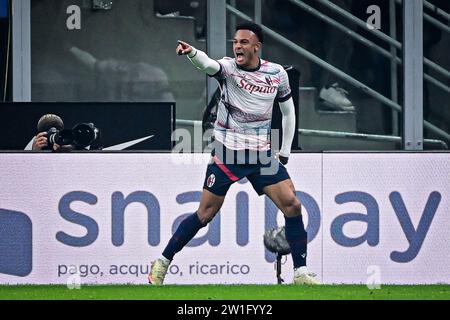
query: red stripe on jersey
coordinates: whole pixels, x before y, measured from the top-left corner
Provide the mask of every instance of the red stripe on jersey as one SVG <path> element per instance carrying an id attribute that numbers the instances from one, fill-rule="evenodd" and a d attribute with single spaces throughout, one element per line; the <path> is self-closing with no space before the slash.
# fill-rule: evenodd
<path id="1" fill-rule="evenodd" d="M 234 175 L 220 160 L 217 156 L 215 156 L 213 157 L 214 161 L 219 168 L 225 173 L 230 180 L 234 181 L 234 182 L 239 180 L 239 178 Z"/>

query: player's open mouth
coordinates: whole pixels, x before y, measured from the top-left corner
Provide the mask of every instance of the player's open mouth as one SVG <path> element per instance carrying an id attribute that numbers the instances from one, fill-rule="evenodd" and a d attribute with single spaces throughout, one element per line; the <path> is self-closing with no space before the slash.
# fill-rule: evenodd
<path id="1" fill-rule="evenodd" d="M 236 61 L 239 63 L 245 62 L 244 61 L 245 58 L 243 53 L 241 52 L 237 52 L 235 53 L 236 59 Z"/>

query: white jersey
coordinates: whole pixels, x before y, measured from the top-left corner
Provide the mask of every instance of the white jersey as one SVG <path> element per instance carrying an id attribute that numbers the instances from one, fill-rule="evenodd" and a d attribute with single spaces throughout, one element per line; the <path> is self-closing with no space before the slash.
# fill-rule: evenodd
<path id="1" fill-rule="evenodd" d="M 292 96 L 287 73 L 281 65 L 273 63 L 260 59 L 260 66 L 254 70 L 245 70 L 240 68 L 233 58 L 225 57 L 218 61 L 221 67 L 219 71 L 214 77 L 219 81 L 221 88 L 221 98 L 218 106 L 217 117 L 214 128 L 215 139 L 223 144 L 229 149 L 238 150 L 246 149 L 264 151 L 270 149 L 270 133 L 273 105 L 276 98 L 281 102 L 287 100 Z"/>

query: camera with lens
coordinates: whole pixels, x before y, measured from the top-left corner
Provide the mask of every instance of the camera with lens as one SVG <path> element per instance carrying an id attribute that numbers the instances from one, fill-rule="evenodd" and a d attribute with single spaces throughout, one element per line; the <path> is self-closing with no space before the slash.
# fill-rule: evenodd
<path id="1" fill-rule="evenodd" d="M 71 129 L 59 129 L 55 127 L 51 127 L 47 132 L 48 143 L 51 147 L 55 144 L 62 145 L 71 145 L 76 150 L 83 150 L 90 146 L 93 141 L 97 139 L 99 131 L 93 123 L 78 123 Z"/>

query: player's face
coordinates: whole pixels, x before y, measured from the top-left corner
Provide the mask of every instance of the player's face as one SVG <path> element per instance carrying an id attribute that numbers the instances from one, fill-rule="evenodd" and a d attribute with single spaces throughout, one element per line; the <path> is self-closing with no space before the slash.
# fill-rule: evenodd
<path id="1" fill-rule="evenodd" d="M 252 68 L 256 68 L 259 63 L 259 58 L 258 54 L 261 47 L 261 43 L 259 42 L 257 37 L 252 31 L 248 30 L 238 30 L 235 35 L 233 42 L 233 50 L 235 57 L 236 62 L 239 66 L 243 67 Z"/>

